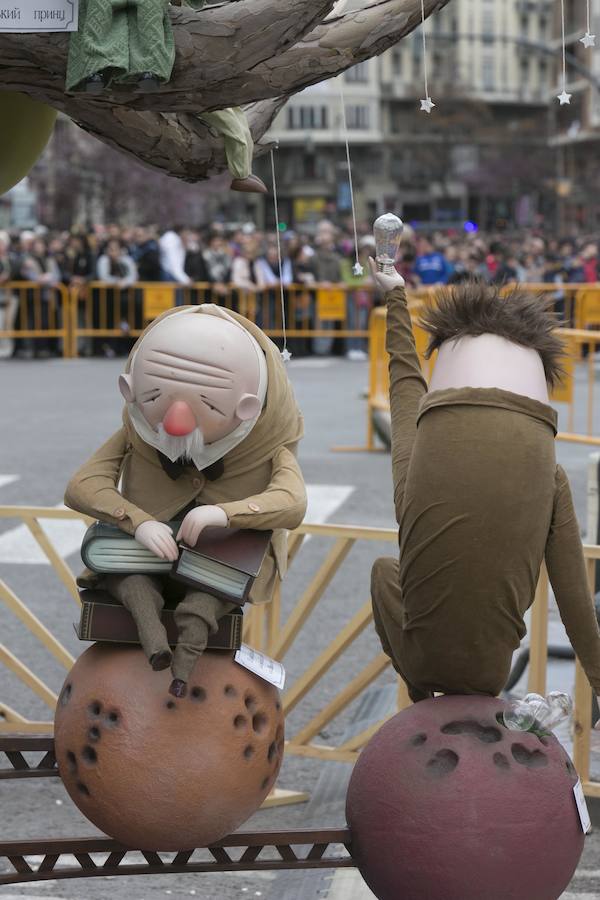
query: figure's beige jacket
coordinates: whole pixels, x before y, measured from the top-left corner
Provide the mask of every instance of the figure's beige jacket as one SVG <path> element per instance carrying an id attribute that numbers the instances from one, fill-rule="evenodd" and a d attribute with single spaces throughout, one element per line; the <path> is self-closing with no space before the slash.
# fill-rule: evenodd
<path id="1" fill-rule="evenodd" d="M 217 505 L 224 510 L 232 527 L 274 530 L 271 547 L 250 595 L 252 602 L 258 603 L 270 601 L 278 577 L 285 575 L 287 560 L 285 529 L 293 529 L 301 523 L 306 510 L 306 494 L 303 478 L 295 456 L 296 446 L 303 434 L 303 419 L 294 397 L 278 348 L 257 326 L 236 313 L 230 313 L 258 342 L 265 354 L 268 372 L 268 390 L 263 410 L 254 428 L 242 442 L 223 457 L 224 473 L 212 482 L 193 466 L 187 466 L 175 481 L 164 471 L 156 449 L 145 443 L 137 434 L 125 407 L 122 427 L 74 474 L 66 489 L 65 502 L 70 508 L 115 525 L 131 535 L 143 521 L 154 519 L 167 522 L 192 503 Z M 198 311 L 198 307 L 179 307 L 162 315 L 147 328 L 132 350 L 127 365 L 128 372 L 133 354 L 144 335 L 166 316 L 186 309 L 191 312 Z M 92 586 L 98 579 L 87 569 L 77 581 L 83 587 Z"/>

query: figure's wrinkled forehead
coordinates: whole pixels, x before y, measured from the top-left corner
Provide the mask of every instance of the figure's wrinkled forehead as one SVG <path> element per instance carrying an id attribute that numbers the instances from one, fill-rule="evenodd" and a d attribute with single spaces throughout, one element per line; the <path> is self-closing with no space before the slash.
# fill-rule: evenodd
<path id="1" fill-rule="evenodd" d="M 160 379 L 182 381 L 203 384 L 210 382 L 216 386 L 229 387 L 241 377 L 259 380 L 259 365 L 257 354 L 249 335 L 235 323 L 219 317 L 191 313 L 170 316 L 150 330 L 138 347 L 132 365 L 133 376 L 150 375 Z"/>

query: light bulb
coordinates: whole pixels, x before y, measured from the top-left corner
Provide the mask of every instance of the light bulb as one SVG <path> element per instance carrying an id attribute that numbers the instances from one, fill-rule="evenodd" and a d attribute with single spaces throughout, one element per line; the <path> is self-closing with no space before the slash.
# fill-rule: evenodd
<path id="1" fill-rule="evenodd" d="M 546 730 L 551 731 L 562 721 L 570 716 L 573 708 L 573 704 L 570 696 L 565 693 L 557 691 L 553 691 L 548 694 L 547 698 L 548 712 L 540 721 L 542 725 Z"/>
<path id="2" fill-rule="evenodd" d="M 521 701 L 510 704 L 503 712 L 503 720 L 506 727 L 511 730 L 516 731 L 529 731 L 535 721 L 535 716 L 530 706 Z"/>
<path id="3" fill-rule="evenodd" d="M 394 274 L 395 270 L 394 265 L 404 225 L 400 218 L 388 212 L 380 217 L 374 222 L 373 231 L 376 248 L 376 260 L 378 271 L 387 274 Z"/>

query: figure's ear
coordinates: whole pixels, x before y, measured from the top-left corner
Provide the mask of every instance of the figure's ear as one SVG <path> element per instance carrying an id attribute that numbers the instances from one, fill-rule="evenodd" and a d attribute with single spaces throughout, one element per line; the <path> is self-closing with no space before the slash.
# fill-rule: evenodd
<path id="1" fill-rule="evenodd" d="M 127 374 L 123 374 L 119 376 L 119 388 L 123 397 L 127 403 L 132 403 L 135 401 L 135 397 L 131 375 Z"/>
<path id="2" fill-rule="evenodd" d="M 244 394 L 240 399 L 236 408 L 236 417 L 242 421 L 246 421 L 256 417 L 261 412 L 261 404 L 258 396 L 250 394 Z"/>

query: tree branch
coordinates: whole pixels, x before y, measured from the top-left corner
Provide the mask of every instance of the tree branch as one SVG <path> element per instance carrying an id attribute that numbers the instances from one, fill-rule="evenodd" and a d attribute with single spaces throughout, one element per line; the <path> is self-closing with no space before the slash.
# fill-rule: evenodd
<path id="1" fill-rule="evenodd" d="M 64 94 L 68 36 L 53 34 L 0 34 L 0 88 L 21 91 L 64 112 L 86 131 L 115 148 L 160 171 L 189 182 L 201 181 L 227 168 L 222 142 L 195 116 L 205 110 L 246 104 L 254 140 L 259 141 L 289 96 L 384 51 L 414 29 L 421 22 L 421 0 L 370 0 L 361 9 L 330 16 L 335 0 L 251 0 L 212 6 L 198 13 L 188 8 L 171 9 L 178 56 L 171 81 L 155 94 L 135 95 L 130 88 L 116 90 L 92 99 L 86 94 Z M 443 7 L 450 0 L 425 0 L 426 16 Z"/>

